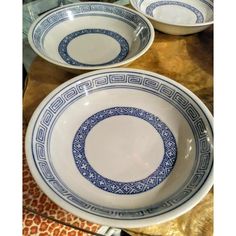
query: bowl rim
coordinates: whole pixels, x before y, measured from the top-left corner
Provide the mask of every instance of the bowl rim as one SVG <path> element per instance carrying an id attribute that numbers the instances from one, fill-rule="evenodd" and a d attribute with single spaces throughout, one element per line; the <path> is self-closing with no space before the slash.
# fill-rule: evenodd
<path id="1" fill-rule="evenodd" d="M 111 3 L 101 2 L 96 2 L 92 1 L 90 2 L 80 2 L 69 4 L 59 7 L 58 7 L 47 12 L 38 17 L 31 25 L 28 34 L 28 41 L 31 47 L 35 53 L 47 61 L 55 65 L 65 68 L 75 70 L 80 70 L 82 71 L 91 70 L 106 69 L 123 66 L 132 62 L 143 55 L 145 53 L 146 53 L 153 43 L 155 36 L 155 31 L 153 26 L 149 20 L 142 14 L 141 13 L 127 7 L 120 5 Z M 132 12 L 140 17 L 145 21 L 149 28 L 150 32 L 150 37 L 148 42 L 146 46 L 137 54 L 126 60 L 125 59 L 120 62 L 112 64 L 97 66 L 80 66 L 72 65 L 57 61 L 53 59 L 42 53 L 35 46 L 32 39 L 34 29 L 41 20 L 46 17 L 53 13 L 70 7 L 82 5 L 93 5 L 91 4 L 107 5 L 113 7 L 117 7 L 122 9 L 126 11 Z"/>
<path id="2" fill-rule="evenodd" d="M 104 224 L 115 227 L 126 228 L 146 227 L 151 225 L 163 223 L 170 220 L 174 219 L 190 210 L 195 206 L 205 197 L 212 187 L 213 183 L 213 178 L 214 158 L 212 155 L 213 161 L 213 165 L 209 172 L 207 179 L 197 192 L 195 192 L 193 196 L 185 202 L 180 205 L 176 208 L 168 212 L 155 216 L 150 216 L 149 218 L 128 220 L 124 219 L 113 219 L 101 216 L 94 215 L 88 212 L 73 207 L 69 204 L 61 199 L 58 195 L 53 193 L 50 187 L 45 184 L 37 170 L 37 167 L 35 166 L 33 158 L 31 158 L 31 144 L 30 139 L 33 128 L 36 120 L 43 106 L 59 91 L 69 85 L 81 79 L 90 77 L 97 74 L 115 72 L 127 72 L 131 71 L 140 73 L 144 75 L 147 74 L 156 77 L 158 76 L 161 79 L 179 87 L 182 90 L 188 94 L 202 109 L 209 121 L 210 126 L 213 128 L 213 117 L 211 113 L 203 102 L 191 91 L 184 86 L 177 82 L 163 75 L 145 70 L 129 68 L 114 68 L 110 69 L 98 70 L 78 75 L 60 85 L 47 95 L 41 102 L 35 110 L 32 116 L 28 125 L 25 137 L 25 144 L 26 158 L 30 169 L 35 181 L 39 184 L 40 188 L 50 199 L 61 207 L 75 215 L 83 218 L 89 221 L 95 222 L 99 224 Z M 213 136 L 212 141 L 213 143 Z M 214 131 L 213 134 L 214 137 Z"/>
<path id="3" fill-rule="evenodd" d="M 188 28 L 195 27 L 205 26 L 212 25 L 214 22 L 214 20 L 209 21 L 201 23 L 189 24 L 186 25 L 186 24 L 169 23 L 168 23 L 164 21 L 157 20 L 157 19 L 149 15 L 142 11 L 141 10 L 140 8 L 136 7 L 136 4 L 135 3 L 139 0 L 130 0 L 130 2 L 133 8 L 137 11 L 141 13 L 149 19 L 155 21 L 155 22 L 164 24 L 170 26 L 184 27 Z M 214 11 L 213 14 L 214 16 Z"/>

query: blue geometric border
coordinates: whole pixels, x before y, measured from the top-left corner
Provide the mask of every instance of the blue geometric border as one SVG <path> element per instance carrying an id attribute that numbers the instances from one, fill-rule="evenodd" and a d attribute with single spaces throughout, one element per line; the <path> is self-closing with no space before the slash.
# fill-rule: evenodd
<path id="1" fill-rule="evenodd" d="M 125 38 L 124 38 L 119 34 L 115 32 L 108 30 L 95 28 L 97 29 L 85 29 L 73 32 L 63 38 L 58 47 L 58 51 L 63 60 L 67 63 L 71 65 L 84 66 L 99 66 L 112 64 L 117 63 L 125 59 L 129 51 L 129 45 Z M 85 34 L 103 34 L 112 38 L 120 45 L 120 51 L 118 55 L 113 59 L 105 63 L 97 64 L 86 64 L 78 61 L 72 58 L 69 54 L 67 48 L 70 42 L 74 39 Z M 79 51 L 78 54 L 80 53 Z"/>
<path id="2" fill-rule="evenodd" d="M 163 181 L 170 173 L 173 168 L 176 161 L 177 155 L 177 147 L 175 139 L 170 129 L 157 117 L 150 113 L 143 110 L 132 107 L 115 107 L 107 109 L 98 112 L 87 119 L 83 123 L 78 130 L 74 138 L 72 147 L 75 163 L 82 176 L 84 177 L 91 183 L 102 190 L 116 194 L 136 194 L 144 192 L 150 190 L 155 187 Z M 85 152 L 85 144 L 87 136 L 92 129 L 96 125 L 101 121 L 114 116 L 132 116 L 143 120 L 149 123 L 159 134 L 162 139 L 164 146 L 164 155 L 160 165 L 155 169 L 155 171 L 145 178 L 137 181 L 129 182 L 120 182 L 109 179 L 105 177 L 100 174 L 91 166 L 86 157 Z"/>
<path id="3" fill-rule="evenodd" d="M 160 78 L 140 72 L 122 71 L 114 71 L 109 73 L 109 75 L 102 73 L 96 75 L 96 77 L 86 77 L 81 80 L 73 82 L 56 93 L 47 103 L 42 109 L 33 128 L 33 134 L 31 143 L 33 159 L 38 170 L 47 185 L 60 197 L 65 201 L 83 211 L 100 216 L 115 219 L 143 219 L 163 214 L 180 206 L 191 198 L 201 187 L 207 179 L 210 172 L 213 166 L 213 149 L 209 143 L 208 139 L 212 140 L 213 136 L 212 126 L 207 117 L 199 105 L 183 90 L 171 83 Z M 98 91 L 118 88 L 123 88 L 139 90 L 149 93 L 162 98 L 174 106 L 183 115 L 190 126 L 194 135 L 197 156 L 193 170 L 193 176 L 188 178 L 182 188 L 173 195 L 156 205 L 143 209 L 138 209 L 126 210 L 105 208 L 94 204 L 87 201 L 78 196 L 69 189 L 65 185 L 56 174 L 54 168 L 50 162 L 50 155 L 45 143 L 49 142 L 51 130 L 62 111 L 72 103 L 89 93 L 94 93 Z M 50 112 L 53 117 L 43 122 L 48 115 L 45 115 L 51 105 L 57 113 Z M 66 95 L 72 91 L 76 91 L 75 95 L 69 99 L 65 99 Z M 170 89 L 159 89 L 163 86 Z M 208 130 L 203 130 L 203 127 L 208 127 Z M 191 109 L 195 106 L 195 110 Z"/>

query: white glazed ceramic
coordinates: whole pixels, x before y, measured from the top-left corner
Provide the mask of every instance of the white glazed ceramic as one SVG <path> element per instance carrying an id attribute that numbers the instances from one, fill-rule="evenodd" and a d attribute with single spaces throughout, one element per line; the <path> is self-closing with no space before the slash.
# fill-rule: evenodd
<path id="1" fill-rule="evenodd" d="M 138 11 L 145 15 L 152 23 L 155 29 L 169 34 L 176 35 L 185 35 L 199 32 L 204 30 L 213 24 L 213 0 L 130 0 L 133 7 Z"/>
<path id="2" fill-rule="evenodd" d="M 135 11 L 125 7 L 107 3 L 88 2 L 78 3 L 63 6 L 46 13 L 37 19 L 31 26 L 28 37 L 30 45 L 37 54 L 53 64 L 63 67 L 71 71 L 78 72 L 82 70 L 92 70 L 104 68 L 118 67 L 130 63 L 145 53 L 151 45 L 154 39 L 154 30 L 152 25 L 147 18 Z"/>
<path id="3" fill-rule="evenodd" d="M 203 103 L 191 92 L 179 84 L 163 76 L 142 70 L 128 69 L 111 69 L 92 72 L 73 78 L 60 86 L 52 92 L 43 100 L 34 113 L 28 126 L 26 137 L 26 152 L 28 164 L 35 179 L 44 192 L 58 205 L 78 216 L 93 222 L 118 227 L 140 227 L 163 222 L 174 218 L 188 211 L 202 199 L 212 186 L 213 148 L 212 116 Z"/>

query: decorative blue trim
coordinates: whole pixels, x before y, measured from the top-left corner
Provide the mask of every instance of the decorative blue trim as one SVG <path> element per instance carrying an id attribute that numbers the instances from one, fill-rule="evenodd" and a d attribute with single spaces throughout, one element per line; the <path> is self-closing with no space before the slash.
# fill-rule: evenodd
<path id="1" fill-rule="evenodd" d="M 84 177 L 91 183 L 102 190 L 116 194 L 136 194 L 144 192 L 150 190 L 155 187 L 159 184 L 169 175 L 173 168 L 176 161 L 177 155 L 177 147 L 176 142 L 174 136 L 169 128 L 159 118 L 152 114 L 143 110 L 132 107 L 114 107 L 112 108 L 106 109 L 96 113 L 87 119 L 83 123 L 78 130 L 74 138 L 72 147 L 75 163 L 82 176 Z M 137 181 L 129 182 L 120 182 L 109 179 L 96 172 L 90 164 L 87 159 L 85 153 L 85 144 L 87 136 L 89 133 L 99 122 L 114 116 L 131 116 L 142 119 L 150 124 L 157 132 L 161 136 L 164 146 L 164 155 L 161 164 L 157 167 L 155 171 L 145 178 Z"/>
<path id="2" fill-rule="evenodd" d="M 209 144 L 208 138 L 213 136 L 213 130 L 210 122 L 202 109 L 190 95 L 176 85 L 157 77 L 143 73 L 137 72 L 113 71 L 108 75 L 101 73 L 97 74 L 95 78 L 85 77 L 69 84 L 63 88 L 54 95 L 41 110 L 33 127 L 31 145 L 33 159 L 41 177 L 52 191 L 65 201 L 77 208 L 88 213 L 104 217 L 104 218 L 130 220 L 145 219 L 166 213 L 180 206 L 193 197 L 201 188 L 207 179 L 213 167 L 213 151 Z M 193 174 L 186 181 L 181 189 L 171 196 L 158 204 L 146 208 L 136 209 L 126 209 L 128 210 L 106 208 L 89 202 L 72 192 L 58 177 L 50 160 L 50 154 L 45 142 L 41 143 L 41 140 L 37 140 L 36 135 L 41 126 L 39 125 L 48 107 L 61 97 L 64 101 L 65 94 L 72 90 L 76 90 L 77 95 L 67 99 L 66 104 L 60 103 L 60 107 L 50 120 L 50 124 L 47 125 L 48 128 L 44 134 L 43 140 L 47 139 L 46 143 L 50 143 L 51 132 L 56 121 L 67 107 L 74 102 L 88 94 L 95 93 L 104 90 L 122 88 L 138 90 L 160 97 L 175 107 L 184 117 L 193 131 L 196 150 L 196 154 L 197 158 L 192 170 Z M 199 137 L 194 134 L 198 133 L 198 126 L 196 122 L 201 119 L 205 125 L 209 127 L 205 136 Z M 186 108 L 188 108 L 190 104 L 195 107 L 200 116 L 196 121 L 192 121 L 192 115 L 186 112 Z M 160 88 L 162 84 L 176 91 L 172 96 L 166 96 L 164 91 L 160 92 Z M 88 90 L 78 90 L 81 84 L 87 85 Z M 55 184 L 50 183 L 57 181 L 59 187 L 55 188 Z M 159 84 L 152 88 L 147 84 Z M 58 189 L 63 189 L 67 192 L 58 191 Z M 117 83 L 114 84 L 115 78 L 118 78 Z M 46 164 L 48 168 L 41 168 Z M 181 99 L 178 98 L 181 93 Z M 47 180 L 51 177 L 51 181 Z M 196 177 L 199 180 L 195 181 Z M 111 84 L 111 77 L 113 82 Z M 127 78 L 121 80 L 120 78 Z M 132 77 L 132 80 L 128 79 Z"/>
<path id="3" fill-rule="evenodd" d="M 153 12 L 157 7 L 164 6 L 168 6 L 175 5 L 186 8 L 187 9 L 191 11 L 196 15 L 197 19 L 196 18 L 196 23 L 203 23 L 204 21 L 204 17 L 202 13 L 196 8 L 188 4 L 182 2 L 174 1 L 160 1 L 152 3 L 146 8 L 146 9 L 145 13 L 153 17 Z"/>
<path id="4" fill-rule="evenodd" d="M 112 64 L 117 63 L 125 59 L 129 51 L 129 45 L 125 38 L 124 38 L 119 34 L 115 32 L 109 30 L 103 29 L 85 29 L 77 31 L 76 31 L 64 37 L 60 43 L 58 47 L 58 51 L 63 60 L 67 63 L 72 65 L 83 66 L 99 66 Z M 72 40 L 86 34 L 103 34 L 112 38 L 118 42 L 120 46 L 120 51 L 118 55 L 113 59 L 112 60 L 105 63 L 99 64 L 86 64 L 78 61 L 72 58 L 68 53 L 67 47 Z"/>

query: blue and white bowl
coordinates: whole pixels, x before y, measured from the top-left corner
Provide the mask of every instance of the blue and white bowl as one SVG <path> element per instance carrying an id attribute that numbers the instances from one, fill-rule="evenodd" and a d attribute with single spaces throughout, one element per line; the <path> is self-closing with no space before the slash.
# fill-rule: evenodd
<path id="1" fill-rule="evenodd" d="M 133 7 L 147 17 L 152 23 L 155 29 L 169 34 L 176 35 L 185 35 L 199 32 L 204 30 L 213 24 L 213 0 L 130 0 Z"/>
<path id="2" fill-rule="evenodd" d="M 44 14 L 35 21 L 30 28 L 28 37 L 30 45 L 37 54 L 48 61 L 54 64 L 74 72 L 79 72 L 82 70 L 91 70 L 123 66 L 130 63 L 145 53 L 150 47 L 154 39 L 154 30 L 152 25 L 146 17 L 128 8 L 108 3 L 86 2 L 66 5 Z"/>
<path id="3" fill-rule="evenodd" d="M 204 104 L 189 90 L 177 83 L 163 76 L 142 70 L 128 69 L 109 69 L 87 73 L 76 77 L 59 86 L 43 100 L 34 113 L 29 123 L 26 135 L 26 156 L 31 171 L 36 181 L 45 193 L 56 203 L 68 211 L 80 217 L 96 223 L 125 228 L 146 226 L 170 220 L 186 212 L 194 206 L 205 196 L 212 186 L 213 152 L 213 137 L 212 116 Z"/>

